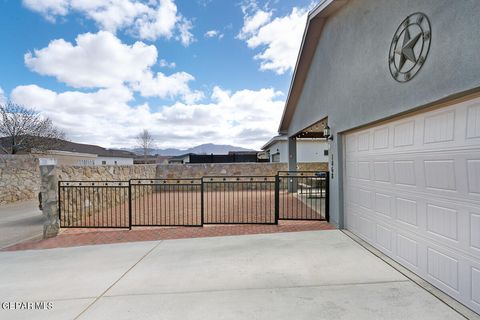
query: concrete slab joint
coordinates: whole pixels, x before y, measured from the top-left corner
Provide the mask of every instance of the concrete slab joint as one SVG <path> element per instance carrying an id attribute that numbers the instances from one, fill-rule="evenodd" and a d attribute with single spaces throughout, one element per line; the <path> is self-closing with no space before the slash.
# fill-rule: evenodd
<path id="1" fill-rule="evenodd" d="M 54 237 L 58 234 L 60 225 L 59 224 L 58 197 L 58 179 L 56 173 L 56 167 L 51 165 L 41 166 L 40 165 L 41 185 L 40 191 L 41 193 L 43 217 L 44 215 L 43 237 L 44 239 Z"/>

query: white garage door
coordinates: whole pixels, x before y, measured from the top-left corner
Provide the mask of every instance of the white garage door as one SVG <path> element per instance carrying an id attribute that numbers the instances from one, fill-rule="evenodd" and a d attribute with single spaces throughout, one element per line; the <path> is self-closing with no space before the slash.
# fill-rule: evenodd
<path id="1" fill-rule="evenodd" d="M 480 313 L 480 98 L 435 110 L 402 118 L 371 128 L 345 135 L 345 149 L 344 202 L 346 228 L 370 243 L 383 252 L 475 311 Z"/>

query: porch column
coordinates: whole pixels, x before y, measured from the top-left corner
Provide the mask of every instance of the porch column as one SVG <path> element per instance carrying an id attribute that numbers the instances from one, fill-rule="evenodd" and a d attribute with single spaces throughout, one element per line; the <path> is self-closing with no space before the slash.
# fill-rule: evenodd
<path id="1" fill-rule="evenodd" d="M 288 170 L 291 171 L 296 171 L 297 169 L 297 150 L 296 139 L 293 137 L 289 137 L 288 140 Z"/>
<path id="2" fill-rule="evenodd" d="M 289 137 L 288 140 L 288 170 L 291 171 L 297 171 L 297 150 L 296 139 L 293 137 Z M 297 188 L 298 180 L 293 178 L 289 178 L 288 181 L 288 191 L 289 193 L 293 193 L 297 191 L 298 187 Z"/>

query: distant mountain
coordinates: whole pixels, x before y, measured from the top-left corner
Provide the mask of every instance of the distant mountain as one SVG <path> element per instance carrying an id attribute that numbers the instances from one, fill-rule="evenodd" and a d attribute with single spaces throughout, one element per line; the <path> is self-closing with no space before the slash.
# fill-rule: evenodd
<path id="1" fill-rule="evenodd" d="M 228 145 L 203 144 L 185 150 L 181 149 L 172 148 L 162 149 L 151 149 L 149 154 L 156 154 L 164 156 L 176 156 L 189 153 L 202 154 L 227 154 L 231 151 L 253 151 L 255 150 L 245 148 Z M 139 148 L 132 149 L 126 149 L 140 155 L 143 154 L 143 150 Z"/>

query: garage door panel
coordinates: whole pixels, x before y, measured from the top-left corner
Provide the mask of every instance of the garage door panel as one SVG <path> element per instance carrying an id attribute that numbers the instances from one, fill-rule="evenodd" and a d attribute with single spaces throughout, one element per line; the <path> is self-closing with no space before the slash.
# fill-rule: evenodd
<path id="1" fill-rule="evenodd" d="M 456 205 L 447 201 L 439 200 L 432 197 L 425 199 L 421 197 L 412 198 L 396 197 L 395 195 L 375 192 L 374 208 L 369 208 L 356 204 L 351 204 L 345 209 L 349 212 L 355 212 L 356 216 L 365 217 L 369 219 L 413 233 L 420 235 L 440 244 L 464 251 L 466 254 L 475 255 L 479 254 L 480 238 L 477 231 L 480 225 L 480 214 L 470 212 L 475 209 L 474 206 Z M 377 200 L 383 201 L 387 199 L 383 205 L 389 205 L 393 208 L 393 212 L 391 216 L 385 214 L 378 209 Z M 384 199 L 378 197 L 379 194 Z"/>
<path id="2" fill-rule="evenodd" d="M 467 126 L 466 135 L 467 139 L 471 139 L 480 138 L 480 103 L 476 102 L 467 106 Z M 473 144 L 476 141 L 472 141 Z"/>
<path id="3" fill-rule="evenodd" d="M 344 206 L 346 227 L 392 258 L 476 311 L 480 313 L 480 99 L 407 117 L 374 127 L 345 135 L 345 145 Z"/>
<path id="4" fill-rule="evenodd" d="M 471 298 L 472 302 L 478 306 L 480 309 L 480 269 L 478 269 L 474 267 L 471 268 L 472 288 L 472 294 Z"/>
<path id="5" fill-rule="evenodd" d="M 403 160 L 379 161 L 377 157 L 369 162 L 364 160 L 360 161 L 365 168 L 369 167 L 373 167 L 373 180 L 367 179 L 367 173 L 361 178 L 349 176 L 345 177 L 350 183 L 358 186 L 373 187 L 377 189 L 391 189 L 409 191 L 417 193 L 434 194 L 455 201 L 460 199 L 474 203 L 480 204 L 480 150 L 471 150 L 471 153 L 462 152 L 454 155 L 441 153 L 434 156 L 427 156 L 417 155 L 416 159 L 412 160 Z M 350 167 L 355 167 L 355 159 L 350 159 Z M 376 181 L 375 178 L 381 176 L 382 181 Z"/>

